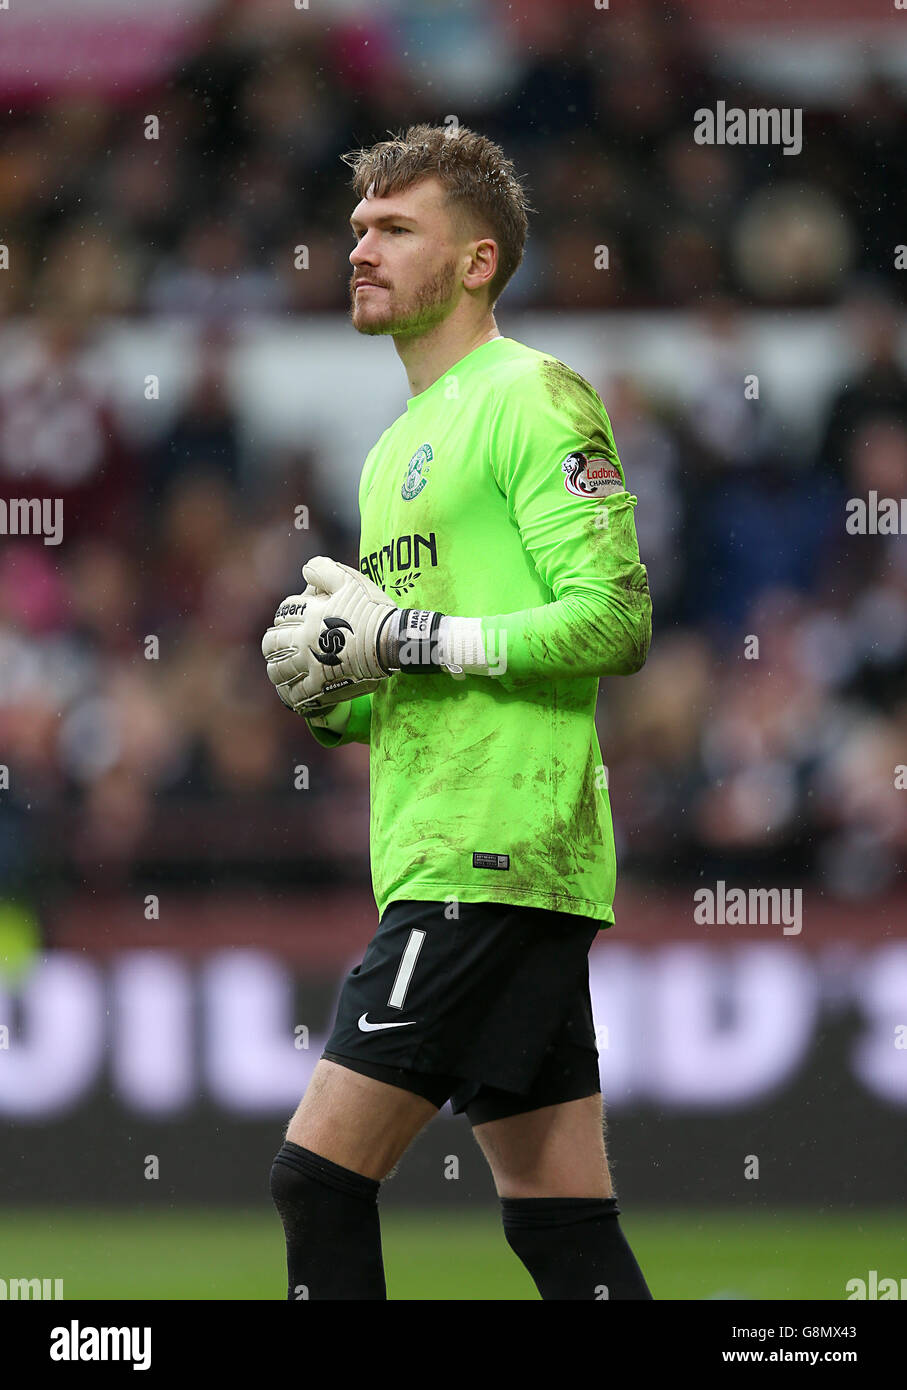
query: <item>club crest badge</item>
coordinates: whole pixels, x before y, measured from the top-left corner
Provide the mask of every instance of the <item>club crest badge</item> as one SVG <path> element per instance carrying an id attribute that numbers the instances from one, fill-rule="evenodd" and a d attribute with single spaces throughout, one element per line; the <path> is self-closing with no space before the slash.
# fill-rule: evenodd
<path id="1" fill-rule="evenodd" d="M 404 500 L 413 500 L 423 489 L 426 485 L 430 471 L 430 462 L 433 457 L 433 452 L 430 444 L 424 443 L 416 452 L 409 461 L 406 474 L 401 489 L 401 495 Z"/>
<path id="2" fill-rule="evenodd" d="M 592 457 L 581 452 L 575 452 L 568 455 L 560 467 L 565 476 L 565 487 L 571 494 L 582 497 L 604 497 L 624 490 L 625 486 L 618 468 L 605 457 Z"/>

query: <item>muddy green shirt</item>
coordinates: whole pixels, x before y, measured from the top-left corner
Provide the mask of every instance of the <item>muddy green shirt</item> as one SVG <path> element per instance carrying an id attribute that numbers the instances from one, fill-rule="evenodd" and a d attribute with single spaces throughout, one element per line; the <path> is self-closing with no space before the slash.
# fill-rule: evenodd
<path id="1" fill-rule="evenodd" d="M 590 384 L 561 362 L 507 338 L 495 338 L 472 351 L 408 404 L 367 456 L 360 481 L 360 568 L 401 606 L 481 619 L 488 657 L 500 670 L 497 675 L 395 674 L 372 695 L 356 697 L 343 735 L 312 728 L 324 747 L 360 740 L 370 745 L 370 839 L 372 879 L 379 915 L 396 899 L 496 901 L 581 914 L 612 925 L 616 864 L 605 770 L 594 721 L 600 675 L 632 674 L 644 663 L 651 636 L 651 604 L 645 567 L 640 563 L 633 513 L 638 498 L 628 493 L 605 409 Z"/>

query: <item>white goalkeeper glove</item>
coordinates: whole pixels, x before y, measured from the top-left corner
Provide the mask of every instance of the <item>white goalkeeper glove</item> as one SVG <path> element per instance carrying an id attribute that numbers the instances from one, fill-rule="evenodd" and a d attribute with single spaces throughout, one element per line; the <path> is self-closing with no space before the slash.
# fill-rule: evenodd
<path id="1" fill-rule="evenodd" d="M 287 597 L 278 608 L 273 625 L 265 633 L 262 643 L 268 674 L 282 701 L 301 715 L 320 715 L 337 703 L 373 691 L 391 673 L 378 661 L 379 632 L 397 608 L 370 579 L 325 557 L 317 557 L 302 568 L 307 585 L 304 593 Z"/>
<path id="2" fill-rule="evenodd" d="M 325 557 L 317 557 L 302 567 L 307 589 L 282 601 L 261 645 L 269 676 L 284 704 L 305 716 L 322 715 L 336 704 L 376 690 L 382 681 L 399 670 L 412 674 L 462 673 L 463 667 L 452 663 L 446 655 L 445 629 L 454 621 L 481 632 L 478 620 L 449 620 L 439 612 L 399 608 L 375 583 L 355 569 Z"/>

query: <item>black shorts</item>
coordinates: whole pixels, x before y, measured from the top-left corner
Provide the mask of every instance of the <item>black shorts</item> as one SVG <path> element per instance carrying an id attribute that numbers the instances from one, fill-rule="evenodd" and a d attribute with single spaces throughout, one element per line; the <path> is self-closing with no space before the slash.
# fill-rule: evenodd
<path id="1" fill-rule="evenodd" d="M 395 901 L 387 909 L 361 963 L 351 971 L 342 988 L 334 1027 L 321 1056 L 424 1097 L 439 1109 L 449 1099 L 454 1113 L 464 1112 L 473 1125 L 600 1092 L 599 1065 L 589 991 L 588 952 L 602 925 L 597 920 L 567 913 L 495 903 L 447 905 L 436 901 Z M 456 908 L 457 918 L 445 917 Z"/>

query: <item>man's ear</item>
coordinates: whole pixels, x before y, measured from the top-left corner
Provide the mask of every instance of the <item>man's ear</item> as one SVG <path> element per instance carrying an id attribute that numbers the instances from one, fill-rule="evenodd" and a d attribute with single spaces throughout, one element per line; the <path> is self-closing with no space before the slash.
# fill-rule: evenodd
<path id="1" fill-rule="evenodd" d="M 472 266 L 464 277 L 464 286 L 471 291 L 490 286 L 498 269 L 498 244 L 491 238 L 483 238 L 475 244 L 472 256 Z M 491 302 L 489 297 L 489 307 Z"/>

